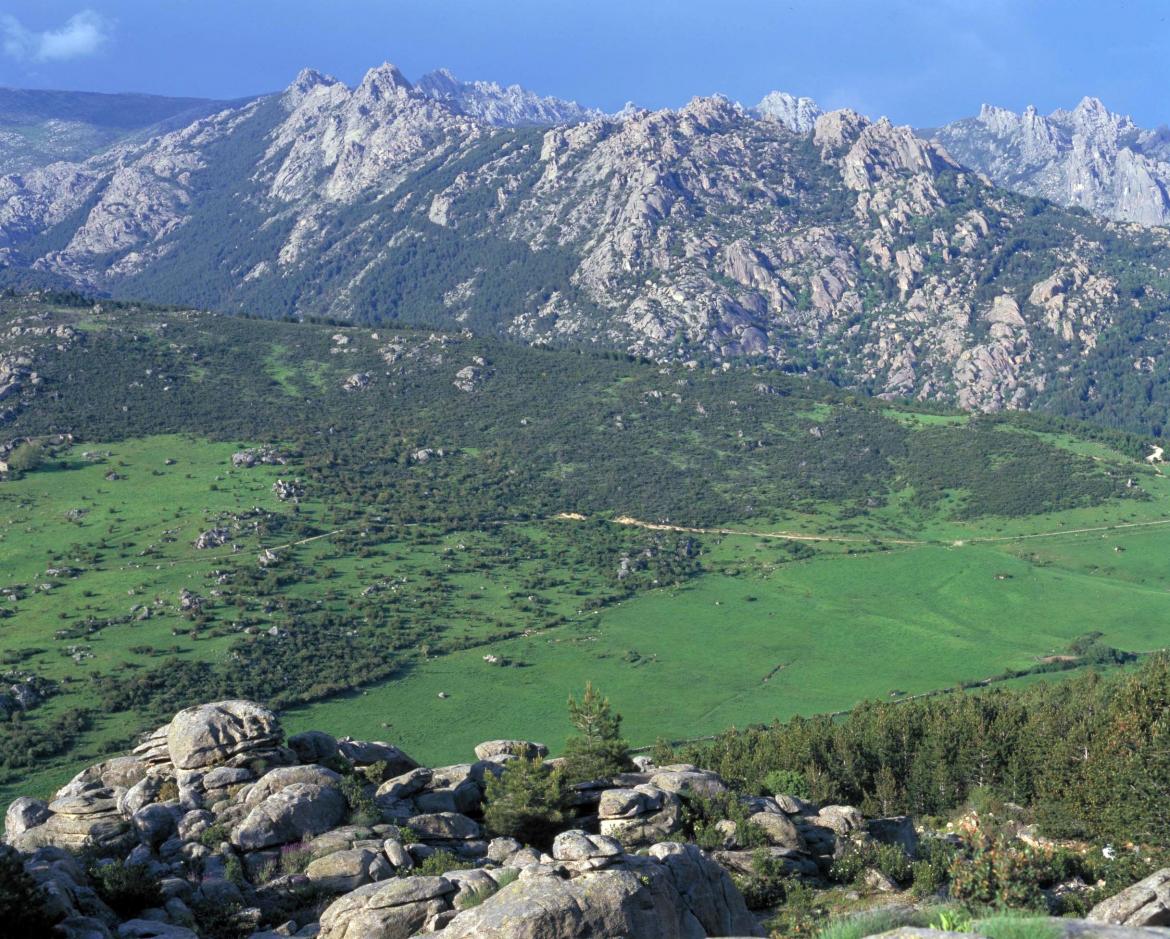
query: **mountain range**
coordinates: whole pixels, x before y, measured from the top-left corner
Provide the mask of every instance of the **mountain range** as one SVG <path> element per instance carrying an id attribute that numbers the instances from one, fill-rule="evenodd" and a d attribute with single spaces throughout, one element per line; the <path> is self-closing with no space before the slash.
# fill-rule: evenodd
<path id="1" fill-rule="evenodd" d="M 50 286 L 265 315 L 466 327 L 536 344 L 589 344 L 698 365 L 760 364 L 815 374 L 874 394 L 942 400 L 977 409 L 1041 408 L 1141 427 L 1154 424 L 1166 376 L 1159 354 L 1167 332 L 1159 314 L 1170 296 L 1170 231 L 1164 230 L 1164 131 L 1142 131 L 1093 100 L 1046 118 L 985 107 L 979 117 L 922 132 L 777 92 L 750 109 L 720 96 L 695 98 L 682 108 L 652 111 L 629 106 L 615 116 L 494 82 L 462 82 L 443 70 L 412 83 L 390 64 L 371 69 L 355 88 L 306 69 L 282 92 L 236 103 L 198 104 L 205 113 L 174 127 L 178 104 L 144 138 L 144 127 L 77 160 L 52 162 L 0 177 L 0 258 L 8 286 Z"/>

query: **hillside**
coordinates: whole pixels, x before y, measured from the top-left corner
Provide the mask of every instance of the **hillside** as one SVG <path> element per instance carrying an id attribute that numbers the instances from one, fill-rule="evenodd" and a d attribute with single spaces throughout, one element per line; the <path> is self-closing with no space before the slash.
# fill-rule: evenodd
<path id="1" fill-rule="evenodd" d="M 241 103 L 140 94 L 116 94 L 0 88 L 0 173 L 18 174 L 61 161 L 82 161 L 116 144 L 134 140 L 141 142 L 152 136 L 173 130 L 227 107 Z"/>
<path id="2" fill-rule="evenodd" d="M 1166 596 L 1157 585 L 1170 489 L 1139 437 L 1023 416 L 974 416 L 869 400 L 774 372 L 665 366 L 611 354 L 535 349 L 467 334 L 279 322 L 58 298 L 6 298 L 0 327 L 5 457 L 15 471 L 1 483 L 0 561 L 6 573 L 0 644 L 12 689 L 2 730 L 6 789 L 42 790 L 60 782 L 81 755 L 105 752 L 166 713 L 211 695 L 253 697 L 285 709 L 288 723 L 393 735 L 427 760 L 446 760 L 501 723 L 556 744 L 548 712 L 570 686 L 592 677 L 629 699 L 628 726 L 636 743 L 701 734 L 776 716 L 846 709 L 865 697 L 898 696 L 1083 666 L 1091 660 L 1068 646 L 1093 632 L 1105 646 L 1137 653 L 1160 647 Z M 862 645 L 866 661 L 842 684 L 841 663 Z"/>
<path id="3" fill-rule="evenodd" d="M 0 242 L 8 283 L 80 285 L 88 290 L 276 317 L 322 315 L 353 321 L 474 330 L 543 345 L 603 346 L 674 362 L 756 362 L 817 376 L 870 393 L 948 402 L 980 410 L 1027 408 L 1086 416 L 1156 434 L 1166 399 L 1161 347 L 1170 258 L 1166 230 L 1108 222 L 996 188 L 911 131 L 844 110 L 820 115 L 808 100 L 772 95 L 752 112 L 722 98 L 699 98 L 679 110 L 633 110 L 569 126 L 504 128 L 466 95 L 434 97 L 434 80 L 417 87 L 389 64 L 370 71 L 355 89 L 307 70 L 286 91 L 213 116 L 150 142 L 0 181 Z"/>

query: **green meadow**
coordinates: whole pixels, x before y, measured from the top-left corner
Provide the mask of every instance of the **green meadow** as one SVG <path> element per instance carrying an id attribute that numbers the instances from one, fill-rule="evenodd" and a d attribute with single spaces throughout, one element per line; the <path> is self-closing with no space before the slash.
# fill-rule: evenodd
<path id="1" fill-rule="evenodd" d="M 38 351 L 44 386 L 14 410 L 8 433 L 49 440 L 42 466 L 0 482 L 0 657 L 5 685 L 40 681 L 44 701 L 0 724 L 0 795 L 50 791 L 82 767 L 124 748 L 185 704 L 222 697 L 254 697 L 281 709 L 290 731 L 310 728 L 390 740 L 429 763 L 466 759 L 480 739 L 524 735 L 558 747 L 566 735 L 565 698 L 592 680 L 616 703 L 634 745 L 716 733 L 730 726 L 847 709 L 866 699 L 896 700 L 990 680 L 1046 681 L 1073 641 L 1092 633 L 1101 645 L 1138 654 L 1164 647 L 1170 603 L 1170 479 L 1141 460 L 1145 442 L 1128 434 L 1018 415 L 975 417 L 857 401 L 835 389 L 777 376 L 661 368 L 620 357 L 531 350 L 475 338 L 127 310 L 95 318 L 87 307 L 50 310 L 85 335 L 69 348 Z M 232 466 L 232 453 L 259 444 L 276 448 L 287 465 Z M 462 367 L 481 360 L 481 387 L 468 394 L 452 380 Z M 199 550 L 196 538 L 217 527 L 227 530 L 225 544 Z M 280 501 L 275 480 L 297 480 L 299 499 Z M 346 391 L 346 378 L 359 372 L 372 376 L 365 391 Z M 51 442 L 75 429 L 79 443 Z"/>
<path id="2" fill-rule="evenodd" d="M 702 535 L 702 571 L 679 584 L 654 587 L 588 610 L 584 601 L 605 587 L 585 569 L 549 587 L 539 558 L 493 562 L 504 530 L 411 532 L 363 553 L 346 550 L 327 537 L 281 550 L 309 573 L 281 592 L 345 611 L 349 599 L 372 584 L 392 583 L 380 602 L 404 614 L 443 618 L 444 635 L 470 648 L 417 648 L 396 677 L 285 710 L 289 730 L 316 728 L 396 741 L 423 761 L 464 760 L 476 742 L 505 733 L 561 744 L 567 730 L 563 706 L 568 692 L 594 680 L 616 701 L 634 744 L 714 733 L 731 726 L 848 708 L 865 699 L 891 700 L 1028 668 L 1092 631 L 1117 648 L 1142 652 L 1165 646 L 1170 613 L 1170 535 L 1167 479 L 1133 466 L 1151 498 L 1035 517 L 961 524 L 939 518 L 911 533 L 906 516 L 884 540 L 880 512 L 861 523 L 836 521 L 830 512 L 752 520 L 726 527 L 761 533 L 798 530 L 847 540 L 820 543 L 808 557 L 794 557 L 787 539 L 755 535 Z M 95 705 L 86 678 L 91 672 L 141 668 L 162 653 L 183 659 L 223 659 L 235 634 L 221 628 L 193 629 L 175 600 L 183 589 L 207 594 L 212 572 L 253 565 L 262 546 L 280 547 L 280 538 L 247 533 L 245 551 L 193 548 L 199 532 L 252 507 L 288 513 L 271 492 L 272 481 L 296 467 L 232 468 L 230 458 L 238 445 L 162 436 L 80 447 L 1 490 L 0 561 L 9 583 L 23 586 L 13 614 L 0 621 L 0 652 L 5 661 L 63 683 L 43 714 Z M 133 711 L 99 716 L 76 753 L 21 783 L 56 785 L 76 766 L 126 742 L 144 718 Z M 510 536 L 547 546 L 572 543 L 587 522 L 554 517 L 512 525 Z M 119 618 L 146 606 L 152 615 L 68 636 L 79 620 Z M 520 624 L 528 634 L 495 639 L 500 623 Z M 438 613 L 426 597 L 436 589 L 450 601 Z M 210 615 L 221 627 L 234 612 L 230 604 Z M 324 508 L 307 501 L 296 512 L 310 517 Z"/>

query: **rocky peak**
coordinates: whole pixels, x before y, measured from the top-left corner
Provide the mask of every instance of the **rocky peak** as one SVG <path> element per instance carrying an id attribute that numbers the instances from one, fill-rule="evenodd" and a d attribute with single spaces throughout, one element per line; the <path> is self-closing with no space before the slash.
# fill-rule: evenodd
<path id="1" fill-rule="evenodd" d="M 516 84 L 505 87 L 495 82 L 478 81 L 466 82 L 459 80 L 449 69 L 439 69 L 421 77 L 415 87 L 419 92 L 443 103 L 458 112 L 496 126 L 552 125 L 584 123 L 604 116 L 601 111 L 583 106 L 574 101 L 539 95 Z"/>
<path id="2" fill-rule="evenodd" d="M 303 68 L 297 75 L 283 93 L 283 99 L 287 108 L 292 110 L 299 106 L 304 99 L 319 88 L 326 88 L 341 85 L 340 81 L 315 69 L 309 68 Z"/>
<path id="3" fill-rule="evenodd" d="M 772 91 L 764 96 L 752 110 L 760 119 L 775 121 L 800 134 L 807 134 L 812 132 L 817 121 L 824 113 L 812 98 L 804 97 L 797 97 L 783 91 Z"/>
<path id="4" fill-rule="evenodd" d="M 713 130 L 744 118 L 745 112 L 741 105 L 720 94 L 709 96 L 695 96 L 678 112 L 681 119 L 693 121 L 705 130 Z"/>
<path id="5" fill-rule="evenodd" d="M 409 97 L 414 92 L 414 88 L 397 67 L 387 62 L 368 71 L 361 82 L 355 90 L 355 96 L 360 100 L 380 101 L 393 98 L 402 99 Z"/>
<path id="6" fill-rule="evenodd" d="M 824 155 L 848 149 L 859 137 L 861 133 L 870 123 L 868 118 L 850 109 L 838 109 L 822 115 L 815 120 L 813 139 Z"/>
<path id="7" fill-rule="evenodd" d="M 1037 195 L 1065 205 L 1077 205 L 1108 217 L 1145 224 L 1165 224 L 1170 221 L 1170 205 L 1166 194 L 1170 179 L 1170 151 L 1161 132 L 1142 130 L 1127 116 L 1111 112 L 1100 99 L 1087 95 L 1071 110 L 1057 109 L 1043 116 L 1032 105 L 1020 113 L 984 104 L 976 118 L 957 121 L 931 133 L 965 164 L 983 172 L 995 182 L 1028 195 Z"/>

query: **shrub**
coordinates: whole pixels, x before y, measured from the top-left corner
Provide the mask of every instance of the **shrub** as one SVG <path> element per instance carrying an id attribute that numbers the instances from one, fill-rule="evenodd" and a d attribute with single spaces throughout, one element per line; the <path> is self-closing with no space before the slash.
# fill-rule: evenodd
<path id="1" fill-rule="evenodd" d="M 830 922 L 816 933 L 817 939 L 861 939 L 890 931 L 909 924 L 908 910 L 883 909 L 843 917 Z"/>
<path id="2" fill-rule="evenodd" d="M 40 467 L 44 460 L 44 448 L 39 444 L 32 442 L 25 442 L 16 447 L 9 456 L 7 461 L 11 470 L 20 474 L 31 472 Z"/>
<path id="3" fill-rule="evenodd" d="M 958 856 L 953 860 L 949 871 L 950 893 L 953 898 L 977 904 L 1023 908 L 1042 908 L 1044 903 L 1040 885 L 1047 880 L 1050 869 L 1048 858 L 1030 847 L 1001 838 L 993 840 L 985 840 L 976 845 L 968 857 Z"/>
<path id="4" fill-rule="evenodd" d="M 215 901 L 199 900 L 191 903 L 191 909 L 198 933 L 204 939 L 242 939 L 254 930 L 242 927 L 239 916 L 241 909 L 240 903 L 226 903 Z"/>
<path id="5" fill-rule="evenodd" d="M 484 818 L 487 829 L 493 835 L 514 837 L 524 843 L 546 848 L 550 846 L 558 827 L 564 820 L 565 789 L 561 772 L 552 770 L 540 761 L 521 758 L 508 761 L 500 777 L 489 775 L 486 788 Z"/>
<path id="6" fill-rule="evenodd" d="M 764 776 L 761 788 L 763 795 L 775 795 L 784 794 L 807 800 L 811 798 L 811 794 L 808 782 L 803 773 L 792 770 L 772 770 Z"/>
<path id="7" fill-rule="evenodd" d="M 247 887 L 247 879 L 240 859 L 234 855 L 230 855 L 225 860 L 225 869 L 224 874 L 226 879 L 237 887 L 242 888 Z"/>
<path id="8" fill-rule="evenodd" d="M 859 845 L 850 845 L 841 857 L 835 861 L 830 871 L 830 878 L 842 884 L 853 884 L 869 869 L 875 869 L 898 885 L 905 885 L 911 881 L 913 874 L 911 861 L 901 846 L 872 842 Z"/>
<path id="9" fill-rule="evenodd" d="M 222 843 L 230 838 L 230 828 L 225 824 L 216 822 L 210 825 L 199 835 L 199 843 L 210 849 L 214 849 Z"/>
<path id="10" fill-rule="evenodd" d="M 128 919 L 144 909 L 161 905 L 163 899 L 160 887 L 148 866 L 144 864 L 123 865 L 118 863 L 92 865 L 88 872 L 96 892 L 106 904 L 123 918 Z"/>
<path id="11" fill-rule="evenodd" d="M 791 878 L 782 860 L 772 856 L 764 849 L 759 849 L 753 854 L 751 875 L 733 877 L 750 910 L 756 910 L 772 908 L 785 901 L 792 890 L 799 882 Z"/>
<path id="12" fill-rule="evenodd" d="M 911 865 L 911 877 L 914 895 L 921 899 L 937 894 L 945 887 L 949 880 L 949 873 L 956 851 L 949 843 L 937 838 L 927 838 L 919 843 L 917 858 Z"/>
<path id="13" fill-rule="evenodd" d="M 499 871 L 495 878 L 498 889 L 502 889 L 519 878 L 520 871 L 515 868 L 506 868 Z"/>
<path id="14" fill-rule="evenodd" d="M 363 826 L 376 824 L 382 821 L 381 814 L 376 805 L 372 796 L 367 788 L 369 784 L 365 774 L 354 773 L 342 777 L 339 787 L 349 806 L 349 824 Z"/>
<path id="15" fill-rule="evenodd" d="M 48 935 L 54 921 L 45 907 L 46 897 L 36 882 L 25 870 L 19 854 L 8 848 L 0 848 L 0 923 L 13 936 L 29 936 Z"/>
<path id="16" fill-rule="evenodd" d="M 445 850 L 437 850 L 409 871 L 403 871 L 404 876 L 420 875 L 425 876 L 441 876 L 449 871 L 467 868 L 467 862 L 460 859 L 452 852 Z"/>
<path id="17" fill-rule="evenodd" d="M 282 846 L 280 856 L 280 872 L 285 875 L 303 873 L 313 859 L 313 852 L 302 842 Z"/>
<path id="18" fill-rule="evenodd" d="M 467 893 L 456 899 L 455 904 L 456 908 L 461 911 L 471 909 L 480 905 L 499 890 L 499 885 L 492 881 L 482 883 Z"/>
<path id="19" fill-rule="evenodd" d="M 687 796 L 686 820 L 693 833 L 694 839 L 699 846 L 709 850 L 722 848 L 724 836 L 718 829 L 718 822 L 729 819 L 736 824 L 736 840 L 741 848 L 763 847 L 769 843 L 763 828 L 749 820 L 749 810 L 733 795 L 728 793 L 707 798 L 692 794 Z"/>

